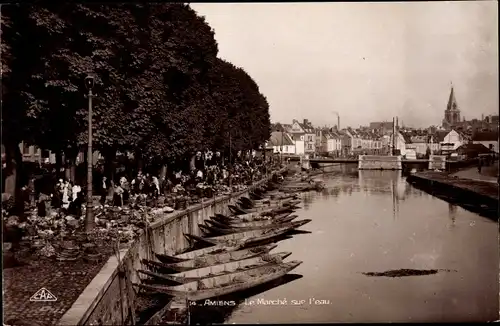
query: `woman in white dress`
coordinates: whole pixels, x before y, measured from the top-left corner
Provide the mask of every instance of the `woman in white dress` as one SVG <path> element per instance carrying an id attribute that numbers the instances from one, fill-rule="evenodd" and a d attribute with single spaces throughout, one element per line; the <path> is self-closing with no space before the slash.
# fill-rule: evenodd
<path id="1" fill-rule="evenodd" d="M 68 181 L 66 181 L 63 186 L 63 191 L 62 189 L 63 194 L 62 199 L 62 206 L 64 209 L 68 209 L 70 202 L 70 185 Z"/>

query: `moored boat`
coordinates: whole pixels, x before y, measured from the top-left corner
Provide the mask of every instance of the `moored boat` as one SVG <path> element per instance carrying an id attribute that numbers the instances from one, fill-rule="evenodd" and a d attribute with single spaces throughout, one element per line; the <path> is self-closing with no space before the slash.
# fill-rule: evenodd
<path id="1" fill-rule="evenodd" d="M 283 201 L 264 202 L 262 203 L 256 203 L 244 202 L 240 200 L 236 203 L 239 208 L 252 212 L 253 211 L 257 212 L 259 211 L 271 209 L 289 207 L 293 207 L 299 204 L 301 200 L 295 199 L 287 199 Z"/>
<path id="2" fill-rule="evenodd" d="M 218 264 L 230 262 L 253 257 L 268 253 L 278 246 L 275 244 L 270 245 L 266 245 L 239 250 L 218 253 L 201 255 L 191 259 L 176 263 L 170 263 L 162 262 L 164 264 L 156 266 L 162 267 L 165 269 L 179 272 Z M 157 255 L 157 258 L 161 261 L 162 255 Z"/>
<path id="3" fill-rule="evenodd" d="M 255 222 L 270 222 L 279 220 L 290 216 L 293 212 L 287 212 L 273 216 L 263 216 L 254 214 L 246 215 L 240 215 L 235 217 L 231 217 L 219 214 L 217 214 L 209 218 L 220 223 L 233 224 Z"/>
<path id="4" fill-rule="evenodd" d="M 252 221 L 246 222 L 239 222 L 234 220 L 224 220 L 210 219 L 203 221 L 207 224 L 213 226 L 224 228 L 239 228 L 252 227 L 266 225 L 277 224 L 286 222 L 290 222 L 299 216 L 297 215 L 289 215 L 281 218 Z"/>
<path id="5" fill-rule="evenodd" d="M 190 234 L 183 234 L 189 241 L 199 242 L 211 245 L 221 245 L 231 247 L 237 246 L 243 248 L 254 244 L 273 240 L 276 238 L 278 238 L 293 229 L 290 227 L 278 227 L 273 229 L 261 230 L 247 231 L 236 233 L 212 237 L 202 237 Z"/>
<path id="6" fill-rule="evenodd" d="M 283 276 L 300 265 L 302 261 L 293 261 L 285 263 L 268 265 L 239 272 L 221 275 L 183 284 L 176 286 L 162 286 L 135 284 L 134 285 L 142 289 L 157 292 L 165 293 L 171 296 L 183 298 L 192 301 L 197 301 L 207 299 L 232 293 L 255 287 L 256 286 L 279 278 Z"/>
<path id="7" fill-rule="evenodd" d="M 256 213 L 262 216 L 271 215 L 269 216 L 275 215 L 286 212 L 290 212 L 296 209 L 298 207 L 292 206 L 277 207 L 273 208 L 269 207 L 264 207 L 253 209 L 244 209 L 240 207 L 233 205 L 228 205 L 228 207 L 232 214 L 237 215 L 235 216 L 243 215 L 247 215 L 252 213 Z"/>
<path id="8" fill-rule="evenodd" d="M 206 267 L 193 269 L 177 273 L 169 274 L 154 272 L 143 270 L 139 270 L 140 273 L 161 281 L 168 281 L 182 284 L 183 283 L 191 282 L 210 277 L 237 272 L 241 270 L 263 266 L 269 264 L 277 264 L 282 263 L 284 259 L 291 255 L 291 252 L 280 252 L 282 253 L 270 254 L 264 254 L 250 258 L 215 265 L 211 265 Z"/>
<path id="9" fill-rule="evenodd" d="M 205 232 L 212 234 L 232 234 L 239 233 L 243 231 L 264 230 L 276 228 L 281 227 L 291 227 L 292 229 L 297 228 L 306 224 L 312 220 L 306 219 L 294 222 L 284 222 L 273 224 L 257 226 L 241 228 L 219 228 L 219 227 L 200 224 L 199 227 Z"/>
<path id="10" fill-rule="evenodd" d="M 172 256 L 165 254 L 160 254 L 156 253 L 155 256 L 161 261 L 167 263 L 183 262 L 198 257 L 209 254 L 214 254 L 234 251 L 242 249 L 237 245 L 231 247 L 225 246 L 227 245 L 222 244 L 196 250 L 190 251 Z"/>

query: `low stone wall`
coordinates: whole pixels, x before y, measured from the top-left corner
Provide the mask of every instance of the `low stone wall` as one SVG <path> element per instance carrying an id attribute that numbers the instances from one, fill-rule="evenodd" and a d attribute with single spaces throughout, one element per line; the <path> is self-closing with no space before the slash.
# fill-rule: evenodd
<path id="1" fill-rule="evenodd" d="M 360 155 L 359 158 L 358 169 L 361 170 L 402 170 L 402 163 L 401 156 L 387 156 L 365 155 Z"/>
<path id="2" fill-rule="evenodd" d="M 112 256 L 99 273 L 92 281 L 60 320 L 58 325 L 133 325 L 135 321 L 135 305 L 136 295 L 132 283 L 139 283 L 140 279 L 137 270 L 142 269 L 141 259 L 149 259 L 154 260 L 154 253 L 173 255 L 187 248 L 189 244 L 183 233 L 188 233 L 200 235 L 200 231 L 198 225 L 216 213 L 227 213 L 227 205 L 232 203 L 239 198 L 272 178 L 272 174 L 266 179 L 262 180 L 244 191 L 212 199 L 190 207 L 186 210 L 169 214 L 152 224 L 140 236 L 129 248 L 121 249 L 118 257 Z"/>

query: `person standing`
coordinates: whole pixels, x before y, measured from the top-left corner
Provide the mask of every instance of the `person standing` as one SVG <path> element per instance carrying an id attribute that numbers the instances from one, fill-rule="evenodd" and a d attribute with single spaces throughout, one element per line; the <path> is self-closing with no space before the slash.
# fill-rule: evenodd
<path id="1" fill-rule="evenodd" d="M 108 184 L 107 177 L 105 176 L 103 176 L 100 188 L 100 203 L 104 209 L 104 206 L 106 202 L 107 193 L 108 189 Z"/>
<path id="2" fill-rule="evenodd" d="M 116 183 L 114 188 L 113 201 L 113 206 L 120 207 L 124 206 L 123 205 L 123 195 L 124 191 L 120 184 L 118 183 Z"/>
<path id="3" fill-rule="evenodd" d="M 158 178 L 156 176 L 152 176 L 151 189 L 151 193 L 152 193 L 154 198 L 158 198 L 160 194 L 160 186 Z"/>
<path id="4" fill-rule="evenodd" d="M 478 161 L 478 173 L 481 174 L 482 166 L 483 165 L 482 158 L 479 158 Z"/>
<path id="5" fill-rule="evenodd" d="M 74 184 L 72 188 L 72 201 L 75 201 L 77 199 L 78 195 L 81 191 L 81 187 L 75 184 Z"/>

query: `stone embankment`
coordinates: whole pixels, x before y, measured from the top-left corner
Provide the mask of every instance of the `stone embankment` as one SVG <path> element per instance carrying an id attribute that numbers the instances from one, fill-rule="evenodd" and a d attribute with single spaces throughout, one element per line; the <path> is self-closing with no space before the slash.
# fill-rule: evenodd
<path id="1" fill-rule="evenodd" d="M 456 204 L 482 215 L 494 219 L 498 219 L 498 210 L 499 188 L 498 183 L 487 180 L 481 180 L 477 178 L 466 178 L 455 175 L 439 172 L 428 171 L 413 174 L 406 179 L 415 186 L 435 196 Z"/>

